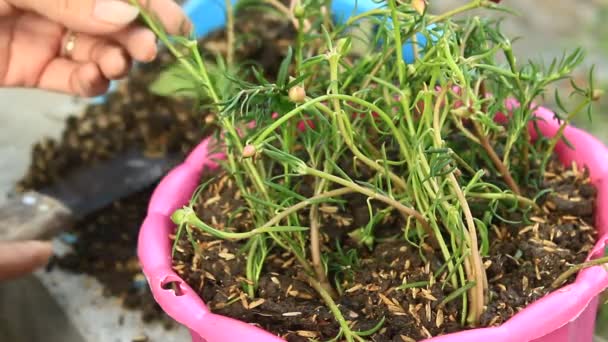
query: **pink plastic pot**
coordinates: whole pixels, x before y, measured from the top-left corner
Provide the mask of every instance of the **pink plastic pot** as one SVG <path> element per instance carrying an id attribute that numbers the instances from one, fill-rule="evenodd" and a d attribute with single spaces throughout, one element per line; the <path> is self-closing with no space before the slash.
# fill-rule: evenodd
<path id="1" fill-rule="evenodd" d="M 202 172 L 218 168 L 213 159 L 222 156 L 209 154 L 209 140 L 205 140 L 190 154 L 184 163 L 177 167 L 164 178 L 152 196 L 147 216 L 140 230 L 138 254 L 155 299 L 167 314 L 190 329 L 193 341 L 221 342 L 242 341 L 270 342 L 283 340 L 253 325 L 212 313 L 196 293 L 171 269 L 171 243 L 169 237 L 175 228 L 169 217 L 174 211 L 187 203 L 198 184 Z M 427 341 L 438 342 L 524 342 L 528 341 L 543 342 L 581 342 L 592 341 L 599 295 L 608 285 L 608 274 L 601 265 L 580 271 L 575 283 L 562 288 L 535 302 L 503 324 L 497 327 L 469 330 L 433 338 Z M 596 220 L 599 238 L 588 259 L 602 257 L 608 233 L 608 149 L 599 141 L 587 133 L 573 127 L 567 127 L 564 134 L 577 149 L 573 151 L 562 142 L 557 145 L 556 152 L 564 164 L 576 163 L 589 168 L 592 182 L 598 189 Z M 558 125 L 549 109 L 539 108 L 536 113 L 539 119 L 538 125 L 543 135 L 550 137 L 556 133 Z M 166 286 L 171 283 L 178 286 L 177 292 Z M 533 139 L 536 135 L 535 130 L 529 127 Z"/>

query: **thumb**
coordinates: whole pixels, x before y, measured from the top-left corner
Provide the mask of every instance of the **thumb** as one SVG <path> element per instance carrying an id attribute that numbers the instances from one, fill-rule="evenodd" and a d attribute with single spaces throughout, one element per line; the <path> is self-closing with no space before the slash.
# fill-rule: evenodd
<path id="1" fill-rule="evenodd" d="M 72 30 L 80 32 L 98 35 L 112 33 L 122 30 L 136 19 L 139 14 L 139 9 L 122 0 L 7 0 L 14 6 L 22 10 L 28 10 L 36 13 L 60 24 Z"/>
<path id="2" fill-rule="evenodd" d="M 44 266 L 48 261 L 52 253 L 52 245 L 50 242 L 30 241 L 21 241 L 17 242 L 0 242 L 0 281 L 22 276 L 32 272 L 38 268 Z"/>

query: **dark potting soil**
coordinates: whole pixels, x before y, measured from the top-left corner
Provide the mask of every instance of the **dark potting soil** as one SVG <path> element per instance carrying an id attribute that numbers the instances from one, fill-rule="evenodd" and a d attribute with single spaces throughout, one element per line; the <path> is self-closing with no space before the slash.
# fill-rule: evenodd
<path id="1" fill-rule="evenodd" d="M 336 211 L 336 207 L 321 206 L 325 244 L 341 242 L 345 257 L 357 253 L 359 261 L 355 267 L 346 267 L 338 271 L 349 275 L 341 285 L 345 292 L 337 302 L 345 318 L 353 323 L 355 330 L 368 330 L 385 318 L 382 328 L 368 339 L 375 341 L 413 341 L 461 330 L 460 320 L 461 298 L 441 304 L 453 290 L 438 283 L 428 283 L 405 289 L 399 289 L 405 279 L 408 284 L 427 282 L 443 263 L 439 252 L 420 249 L 404 242 L 401 236 L 403 223 L 399 217 L 390 217 L 377 228 L 386 239 L 377 243 L 372 251 L 358 247 L 345 233 L 368 222 L 368 210 L 364 197 L 352 195 L 346 198 L 348 205 L 344 211 Z M 589 182 L 588 176 L 575 168 L 567 169 L 553 162 L 544 184 L 556 191 L 540 201 L 541 211 L 530 217 L 527 224 L 494 226 L 490 231 L 489 255 L 483 258 L 489 282 L 490 302 L 481 320 L 483 326 L 498 326 L 529 304 L 550 292 L 552 281 L 571 265 L 584 261 L 595 241 L 593 213 L 596 190 Z M 195 254 L 193 245 L 185 233 L 180 239 L 174 259 L 174 269 L 196 290 L 214 312 L 256 324 L 291 341 L 305 341 L 311 338 L 324 340 L 332 338 L 338 333 L 339 327 L 323 301 L 301 276 L 302 270 L 293 256 L 277 247 L 271 251 L 259 281 L 258 298 L 249 298 L 244 291 L 246 256 L 241 252 L 243 243 L 221 240 L 193 228 L 192 232 L 199 252 Z M 247 213 L 235 211 L 244 204 L 230 179 L 224 176 L 219 177 L 200 197 L 195 209 L 201 219 L 219 229 L 243 231 L 251 228 Z M 438 279 L 446 279 L 445 271 Z M 308 216 L 303 211 L 302 220 Z M 397 234 L 400 238 L 389 239 Z"/>
<path id="2" fill-rule="evenodd" d="M 162 68 L 168 66 L 173 60 L 169 53 L 163 51 L 156 61 L 136 68 L 114 94 L 109 94 L 106 103 L 88 106 L 82 115 L 69 117 L 60 140 L 45 139 L 34 145 L 31 152 L 31 164 L 26 174 L 17 185 L 18 190 L 38 189 L 66 176 L 71 170 L 110 158 L 128 147 L 137 146 L 150 155 L 161 155 L 167 152 L 187 153 L 214 129 L 204 125 L 205 114 L 196 111 L 192 101 L 185 99 L 171 99 L 150 94 L 148 88 Z M 145 216 L 148 202 L 155 185 L 150 188 L 118 201 L 76 223 L 68 237 L 74 250 L 66 255 L 54 258 L 49 267 L 57 266 L 71 272 L 87 274 L 98 279 L 104 288 L 104 295 L 120 297 L 125 308 L 141 309 L 144 321 L 161 320 L 169 327 L 172 321 L 165 315 L 153 299 L 140 268 L 136 254 L 137 238 L 139 227 Z M 293 36 L 293 31 L 280 21 L 266 16 L 245 12 L 237 14 L 236 32 L 248 32 L 250 37 L 246 42 L 237 42 L 236 55 L 238 61 L 255 61 L 261 63 L 271 78 L 278 67 Z M 224 31 L 218 31 L 200 42 L 205 53 L 223 53 L 226 49 Z"/>
<path id="3" fill-rule="evenodd" d="M 94 277 L 103 285 L 103 296 L 115 296 L 121 299 L 122 306 L 129 309 L 138 309 L 142 311 L 142 318 L 144 322 L 161 320 L 166 328 L 173 327 L 173 322 L 162 310 L 153 299 L 144 276 L 141 272 L 140 265 L 136 256 L 136 246 L 139 227 L 145 217 L 148 200 L 153 190 L 150 189 L 116 202 L 83 220 L 75 226 L 73 233 L 78 239 L 72 245 L 73 249 L 70 253 L 54 259 L 51 265 L 73 272 L 87 274 Z M 120 317 L 116 318 L 120 323 Z"/>

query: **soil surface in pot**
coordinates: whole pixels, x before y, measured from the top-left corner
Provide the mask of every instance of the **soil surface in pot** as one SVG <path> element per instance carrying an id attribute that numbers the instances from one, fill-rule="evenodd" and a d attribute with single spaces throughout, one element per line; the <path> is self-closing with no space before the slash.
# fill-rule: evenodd
<path id="1" fill-rule="evenodd" d="M 414 341 L 461 330 L 460 320 L 461 298 L 444 302 L 453 289 L 444 288 L 438 283 L 429 283 L 430 275 L 438 272 L 443 264 L 439 252 L 417 248 L 402 241 L 403 223 L 399 216 L 390 216 L 376 229 L 385 239 L 377 242 L 373 249 L 361 248 L 348 237 L 347 232 L 368 222 L 368 209 L 364 196 L 353 195 L 346 198 L 348 204 L 344 210 L 321 205 L 324 224 L 322 228 L 327 243 L 342 243 L 342 261 L 357 254 L 358 263 L 345 262 L 342 269 L 331 270 L 330 279 L 338 272 L 345 277 L 341 284 L 343 293 L 338 303 L 344 317 L 352 322 L 356 330 L 372 329 L 383 317 L 385 321 L 380 330 L 369 339 L 376 341 Z M 587 174 L 574 167 L 567 169 L 554 161 L 546 175 L 544 186 L 554 188 L 554 192 L 540 199 L 541 212 L 530 216 L 527 224 L 501 225 L 491 227 L 489 252 L 483 259 L 488 276 L 491 300 L 482 318 L 482 326 L 495 326 L 504 322 L 527 305 L 550 292 L 552 281 L 572 264 L 583 262 L 595 241 L 593 212 L 596 190 L 590 183 Z M 306 341 L 311 338 L 326 340 L 335 337 L 340 329 L 332 315 L 315 291 L 300 277 L 302 270 L 293 256 L 278 247 L 271 251 L 259 281 L 258 298 L 248 298 L 244 291 L 246 257 L 241 251 L 244 244 L 218 239 L 192 227 L 192 241 L 183 233 L 175 250 L 174 269 L 196 290 L 214 312 L 256 324 L 291 341 Z M 240 231 L 251 229 L 251 222 L 245 213 L 235 210 L 245 205 L 228 176 L 220 175 L 200 196 L 194 209 L 201 219 L 220 229 L 228 228 Z M 302 220 L 306 221 L 307 213 L 302 211 Z M 409 285 L 403 286 L 404 278 Z"/>
<path id="2" fill-rule="evenodd" d="M 108 95 L 106 103 L 88 106 L 82 114 L 68 118 L 62 136 L 59 140 L 45 139 L 34 145 L 31 152 L 31 164 L 26 174 L 17 186 L 18 190 L 39 189 L 69 175 L 70 171 L 109 158 L 129 147 L 137 146 L 151 156 L 162 155 L 167 152 L 177 152 L 185 155 L 205 137 L 213 131 L 215 127 L 203 125 L 205 114 L 196 112 L 193 101 L 157 96 L 149 92 L 148 88 L 163 68 L 171 64 L 173 60 L 169 53 L 163 51 L 155 62 L 138 66 L 125 81 L 121 82 L 117 91 Z M 168 318 L 154 300 L 140 268 L 136 253 L 139 228 L 146 215 L 147 206 L 155 184 L 147 189 L 118 201 L 76 223 L 71 232 L 63 236 L 64 240 L 72 245 L 73 250 L 66 255 L 54 257 L 48 268 L 59 267 L 67 271 L 91 275 L 101 282 L 105 295 L 119 297 L 126 308 L 142 310 L 142 316 L 145 321 L 162 320 L 167 327 L 172 326 L 172 320 Z M 273 76 L 293 36 L 293 32 L 275 19 L 243 12 L 238 14 L 237 33 L 248 33 L 252 38 L 244 42 L 238 42 L 236 53 L 237 61 L 256 61 Z M 204 53 L 224 53 L 226 49 L 225 32 L 221 30 L 200 41 Z"/>

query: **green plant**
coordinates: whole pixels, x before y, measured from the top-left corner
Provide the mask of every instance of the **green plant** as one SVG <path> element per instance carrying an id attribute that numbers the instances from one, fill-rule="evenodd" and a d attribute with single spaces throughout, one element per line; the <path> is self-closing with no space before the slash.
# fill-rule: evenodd
<path id="1" fill-rule="evenodd" d="M 194 38 L 169 37 L 150 11 L 142 11 L 146 22 L 178 60 L 171 73 L 187 80 L 187 94 L 195 94 L 215 111 L 224 136 L 222 142 L 227 158 L 221 165 L 239 187 L 256 228 L 243 232 L 224 232 L 199 219 L 191 205 L 179 210 L 171 217 L 179 227 L 196 228 L 223 239 L 246 240 L 248 295 L 254 298 L 258 280 L 270 248 L 281 248 L 294 255 L 302 270 L 301 278 L 319 293 L 341 326 L 340 337 L 353 342 L 375 332 L 383 322 L 368 332 L 354 332 L 334 302 L 342 292 L 340 284 L 357 264 L 357 254 L 343 251 L 338 243 L 323 244 L 319 206 L 329 204 L 340 206 L 343 196 L 356 193 L 369 199 L 369 224 L 350 233 L 366 248 L 373 248 L 376 239 L 374 226 L 386 215 L 402 216 L 402 243 L 439 252 L 445 264 L 432 281 L 441 282 L 453 292 L 441 304 L 454 300 L 462 300 L 461 324 L 476 326 L 488 300 L 486 274 L 481 258 L 489 249 L 488 229 L 494 222 L 507 219 L 505 214 L 516 212 L 526 215 L 538 209 L 534 200 L 548 190 L 541 187 L 543 173 L 562 132 L 552 139 L 529 140 L 528 126 L 534 121 L 535 102 L 550 84 L 567 77 L 583 58 L 580 49 L 546 66 L 533 63 L 518 65 L 508 39 L 502 35 L 498 24 L 478 17 L 455 21 L 454 16 L 476 8 L 501 9 L 494 1 L 476 0 L 439 16 L 430 15 L 422 6 L 394 0 L 383 1 L 384 7 L 349 18 L 343 25 L 331 24 L 328 0 L 295 0 L 290 9 L 274 1 L 249 1 L 245 3 L 266 4 L 286 14 L 297 30 L 294 46 L 281 65 L 275 79 L 268 81 L 261 70 L 240 68 L 229 51 L 227 59 L 203 60 Z M 590 107 L 595 91 L 574 86 L 581 104 L 571 111 L 560 104 L 558 115 L 567 124 L 572 118 Z M 369 34 L 368 50 L 361 54 L 353 54 L 351 32 L 368 20 L 378 28 Z M 420 32 L 436 43 L 415 49 L 416 60 L 410 64 L 404 63 L 402 45 Z M 227 30 L 230 44 L 234 44 L 234 20 L 230 11 Z M 403 288 L 425 286 L 425 282 L 403 284 Z M 310 193 L 303 192 L 303 183 L 313 186 Z M 247 128 L 244 123 L 255 121 L 255 127 Z M 505 124 L 497 112 L 509 117 Z M 498 62 L 498 54 L 504 56 L 506 63 Z M 304 122 L 307 129 L 297 129 Z"/>

